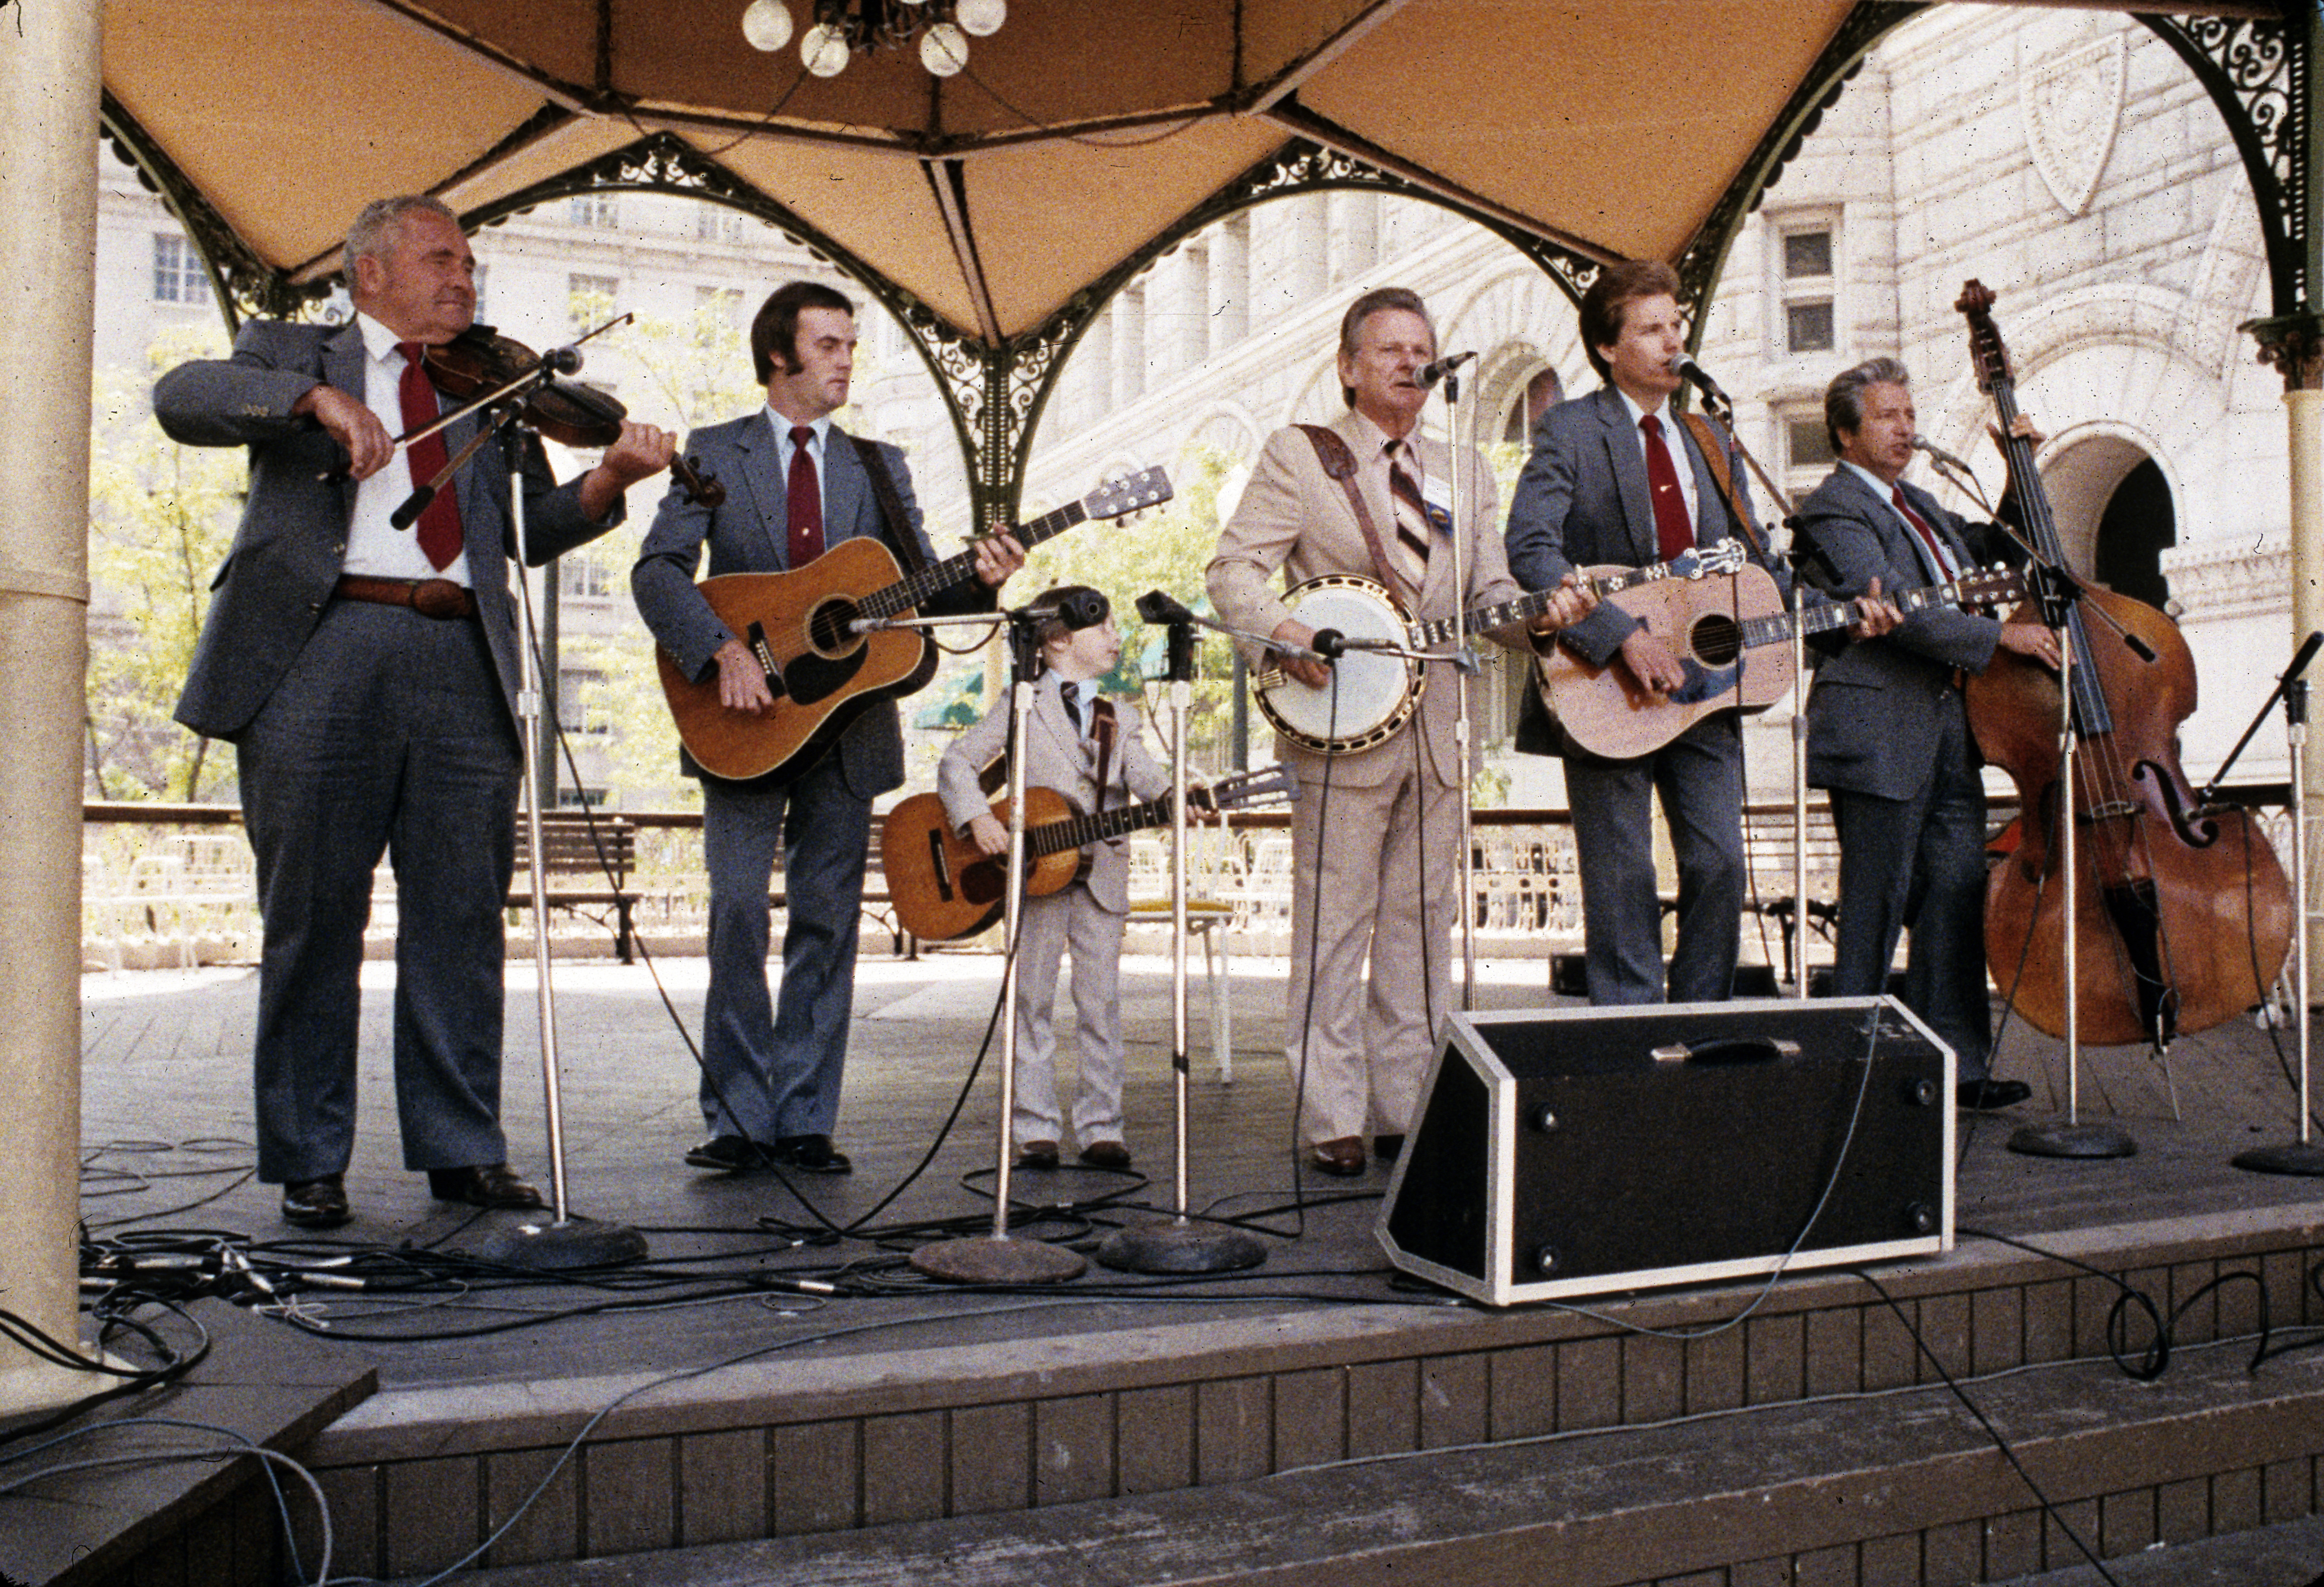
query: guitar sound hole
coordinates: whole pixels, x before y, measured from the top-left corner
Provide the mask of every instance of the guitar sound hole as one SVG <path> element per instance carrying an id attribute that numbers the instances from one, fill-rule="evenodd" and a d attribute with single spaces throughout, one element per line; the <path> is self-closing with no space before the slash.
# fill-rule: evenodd
<path id="1" fill-rule="evenodd" d="M 1704 665 L 1717 667 L 1729 664 L 1741 653 L 1740 630 L 1732 618 L 1721 614 L 1702 618 L 1694 627 L 1691 637 L 1692 652 Z"/>
<path id="2" fill-rule="evenodd" d="M 848 653 L 861 645 L 862 636 L 851 632 L 848 625 L 861 615 L 860 610 L 854 602 L 835 598 L 816 607 L 808 620 L 807 631 L 809 644 L 819 654 L 835 657 Z"/>

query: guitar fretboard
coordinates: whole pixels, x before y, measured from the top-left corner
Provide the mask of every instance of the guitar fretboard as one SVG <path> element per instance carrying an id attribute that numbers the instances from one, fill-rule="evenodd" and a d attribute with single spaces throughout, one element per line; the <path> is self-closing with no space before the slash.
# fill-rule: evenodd
<path id="1" fill-rule="evenodd" d="M 1464 623 L 1470 632 L 1485 631 L 1531 619 L 1548 610 L 1561 591 L 1555 588 L 1528 594 L 1513 600 L 1472 609 L 1465 614 Z M 1587 579 L 1588 587 L 1600 598 L 1676 576 L 1666 563 Z M 1455 620 L 1448 617 L 1414 623 L 1410 628 L 1416 649 L 1451 641 L 1455 636 Z"/>
<path id="2" fill-rule="evenodd" d="M 918 607 L 931 597 L 965 581 L 974 574 L 975 551 L 973 548 L 927 567 L 860 599 L 857 605 L 864 617 L 883 618 Z M 1013 533 L 1020 545 L 1028 549 L 1085 521 L 1088 515 L 1083 503 L 1076 501 L 1015 528 Z"/>
<path id="3" fill-rule="evenodd" d="M 1135 830 L 1166 824 L 1172 818 L 1173 797 L 1166 794 L 1156 799 L 1042 824 L 1028 830 L 1025 842 L 1027 854 L 1037 857 L 1114 837 Z M 1226 778 L 1210 785 L 1208 791 L 1211 807 L 1222 811 L 1289 789 L 1289 776 L 1279 766 Z"/>

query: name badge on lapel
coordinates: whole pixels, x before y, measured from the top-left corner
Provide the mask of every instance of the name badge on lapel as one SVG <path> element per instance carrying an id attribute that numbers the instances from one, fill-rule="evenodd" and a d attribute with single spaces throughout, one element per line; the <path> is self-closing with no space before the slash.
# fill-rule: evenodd
<path id="1" fill-rule="evenodd" d="M 1443 481 L 1431 475 L 1421 483 L 1424 508 L 1431 526 L 1436 531 L 1449 535 L 1452 530 L 1452 503 L 1449 479 Z"/>

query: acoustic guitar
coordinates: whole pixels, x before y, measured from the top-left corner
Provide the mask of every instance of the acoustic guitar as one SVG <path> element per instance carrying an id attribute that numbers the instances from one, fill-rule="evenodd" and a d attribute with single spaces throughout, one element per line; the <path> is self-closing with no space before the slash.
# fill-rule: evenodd
<path id="1" fill-rule="evenodd" d="M 1713 712 L 1725 709 L 1764 710 L 1792 687 L 1795 674 L 1788 645 L 1795 624 L 1808 636 L 1852 624 L 1860 617 L 1857 602 L 1820 601 L 1788 614 L 1771 576 L 1755 565 L 1729 576 L 1702 580 L 1665 580 L 1633 587 L 1608 602 L 1639 620 L 1674 651 L 1687 677 L 1684 686 L 1665 695 L 1647 690 L 1617 659 L 1594 666 L 1561 644 L 1535 662 L 1544 702 L 1572 744 L 1601 758 L 1629 759 L 1653 752 Z M 1886 596 L 1906 615 L 1941 605 L 1975 606 L 2013 603 L 2024 597 L 2024 577 L 2015 570 L 1973 570 L 1957 580 Z"/>
<path id="2" fill-rule="evenodd" d="M 882 830 L 881 863 L 899 924 L 924 941 L 946 941 L 971 935 L 1000 920 L 1005 908 L 1006 856 L 988 856 L 970 839 L 956 833 L 936 792 L 926 792 L 901 801 L 887 815 Z M 1079 812 L 1064 793 L 1037 785 L 1026 789 L 1025 896 L 1040 898 L 1062 890 L 1081 873 L 1084 846 L 1141 828 L 1165 825 L 1171 819 L 1172 796 L 1088 815 Z M 1290 770 L 1278 765 L 1228 777 L 1198 790 L 1196 802 L 1220 811 L 1296 791 Z M 1006 825 L 1011 807 L 1005 798 L 991 806 L 992 815 Z"/>
<path id="3" fill-rule="evenodd" d="M 720 575 L 696 585 L 712 609 L 760 662 L 775 703 L 761 715 L 733 710 L 721 704 L 716 669 L 701 681 L 687 677 L 666 650 L 656 653 L 662 686 L 681 741 L 704 770 L 721 779 L 791 781 L 812 768 L 861 712 L 878 699 L 905 697 L 925 686 L 936 670 L 937 652 L 925 632 L 908 628 L 854 632 L 857 621 L 910 617 L 924 601 L 975 577 L 973 549 L 904 577 L 886 542 L 875 536 L 842 539 L 807 567 L 784 572 Z M 1165 470 L 1157 466 L 1111 483 L 1012 531 L 1028 549 L 1087 520 L 1112 519 L 1169 501 L 1174 494 Z"/>

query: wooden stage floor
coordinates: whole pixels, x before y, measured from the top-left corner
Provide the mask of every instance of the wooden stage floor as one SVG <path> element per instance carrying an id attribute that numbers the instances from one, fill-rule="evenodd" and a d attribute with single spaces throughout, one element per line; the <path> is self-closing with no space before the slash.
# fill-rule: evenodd
<path id="1" fill-rule="evenodd" d="M 1102 1269 L 1036 1296 L 975 1296 L 919 1278 L 902 1259 L 911 1245 L 950 1220 L 989 1228 L 995 1090 L 989 1064 L 945 1134 L 998 993 L 998 957 L 947 953 L 914 961 L 865 958 L 838 1141 L 856 1160 L 852 1176 L 800 1178 L 797 1195 L 773 1177 L 703 1175 L 679 1159 L 703 1136 L 689 1054 L 645 966 L 560 964 L 556 971 L 570 1203 L 575 1212 L 644 1232 L 659 1287 L 616 1290 L 559 1286 L 469 1294 L 309 1296 L 309 1314 L 375 1362 L 383 1390 L 679 1372 L 795 1340 L 822 1357 L 1131 1329 L 1229 1312 L 1240 1320 L 1320 1309 L 1451 1303 L 1397 1280 L 1370 1234 L 1387 1171 L 1344 1181 L 1293 1173 L 1280 960 L 1237 960 L 1231 978 L 1236 1055 L 1231 1084 L 1214 1072 L 1201 961 L 1191 975 L 1193 1206 L 1246 1222 L 1268 1254 L 1250 1273 L 1202 1281 L 1140 1278 Z M 2324 1198 L 2315 1181 L 2248 1174 L 2228 1165 L 2237 1150 L 2293 1138 L 2296 1103 L 2267 1031 L 2242 1019 L 2180 1042 L 2171 1056 L 2182 1119 L 2172 1120 L 2162 1069 L 2146 1053 L 2116 1048 L 2085 1055 L 2083 1117 L 2123 1122 L 2141 1149 L 2128 1159 L 2063 1163 L 2006 1152 L 2009 1129 L 2064 1096 L 2058 1045 L 2016 1028 L 2006 1032 L 1996 1071 L 2032 1082 L 2035 1101 L 2006 1113 L 1961 1121 L 1960 1225 L 2029 1238 L 2125 1223 L 2273 1212 L 2295 1217 Z M 84 981 L 84 1210 L 95 1235 L 170 1229 L 235 1231 L 261 1242 L 290 1240 L 271 1189 L 245 1177 L 251 1160 L 247 1051 L 255 1002 L 254 971 L 92 974 Z M 1135 958 L 1125 964 L 1129 1141 L 1148 1180 L 1076 1170 L 1016 1176 L 1019 1201 L 1072 1209 L 1018 1223 L 1037 1236 L 1087 1239 L 1171 1205 L 1168 964 Z M 356 1221 L 301 1246 L 464 1246 L 494 1222 L 438 1208 L 399 1163 L 388 1053 L 392 965 L 364 967 L 362 1127 L 348 1185 Z M 513 1161 L 546 1184 L 531 968 L 511 966 L 507 1095 Z M 1476 1001 L 1484 1010 L 1573 1006 L 1548 996 L 1536 962 L 1483 965 Z M 696 958 L 657 967 L 680 1019 L 697 1030 L 705 964 Z M 739 1287 L 741 1275 L 839 1277 L 853 1293 L 823 1300 Z M 1683 1164 L 1683 1141 L 1656 1147 Z M 818 1241 L 821 1227 L 862 1232 Z"/>

